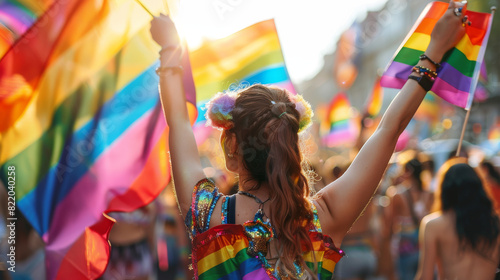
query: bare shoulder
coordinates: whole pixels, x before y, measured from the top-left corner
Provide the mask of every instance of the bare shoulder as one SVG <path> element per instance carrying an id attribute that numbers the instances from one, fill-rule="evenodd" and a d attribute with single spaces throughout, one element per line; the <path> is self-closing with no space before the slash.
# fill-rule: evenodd
<path id="1" fill-rule="evenodd" d="M 443 219 L 443 216 L 441 212 L 434 212 L 432 213 L 427 215 L 421 220 L 424 222 L 429 222 L 433 221 L 435 222 Z"/>
<path id="2" fill-rule="evenodd" d="M 440 227 L 442 224 L 448 222 L 445 220 L 447 220 L 445 216 L 440 212 L 436 212 L 429 214 L 424 217 L 421 222 L 421 224 L 425 226 L 427 230 Z"/>

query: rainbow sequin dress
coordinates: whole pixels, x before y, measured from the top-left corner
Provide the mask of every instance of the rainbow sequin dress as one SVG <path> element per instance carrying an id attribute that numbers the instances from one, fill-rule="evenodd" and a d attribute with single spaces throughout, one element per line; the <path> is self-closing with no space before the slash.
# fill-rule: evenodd
<path id="1" fill-rule="evenodd" d="M 256 214 L 256 220 L 247 222 L 243 225 L 237 224 L 227 224 L 227 216 L 226 197 L 220 193 L 214 183 L 208 179 L 202 179 L 194 188 L 191 207 L 186 219 L 186 224 L 189 230 L 192 241 L 192 260 L 194 272 L 196 279 L 205 280 L 225 279 L 229 280 L 236 279 L 254 280 L 267 279 L 287 279 L 277 273 L 261 254 L 256 254 L 252 246 L 255 239 L 251 237 L 259 230 L 267 237 L 273 233 L 265 231 L 266 225 Z M 316 209 L 313 205 L 313 224 L 309 225 L 309 234 L 313 250 L 308 250 L 307 244 L 302 244 L 304 261 L 312 270 L 317 263 L 317 273 L 318 279 L 332 279 L 334 269 L 336 264 L 343 256 L 343 252 L 336 247 L 330 237 L 322 234 Z M 222 215 L 222 224 L 209 229 L 210 219 L 214 208 L 220 198 L 223 198 Z M 297 276 L 302 275 L 302 269 L 297 267 Z"/>

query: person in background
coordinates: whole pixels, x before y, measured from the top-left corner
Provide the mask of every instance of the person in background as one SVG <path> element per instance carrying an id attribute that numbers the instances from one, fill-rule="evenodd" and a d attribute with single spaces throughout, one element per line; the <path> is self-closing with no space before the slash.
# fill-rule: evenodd
<path id="1" fill-rule="evenodd" d="M 46 280 L 45 255 L 44 244 L 42 239 L 23 214 L 16 207 L 15 214 L 15 262 L 15 272 L 9 271 L 10 264 L 6 263 L 11 244 L 8 243 L 7 236 L 10 234 L 9 229 L 5 228 L 6 224 L 4 222 L 9 214 L 7 210 L 8 201 L 6 189 L 0 183 L 0 219 L 2 219 L 0 226 L 3 226 L 4 234 L 0 236 L 0 275 L 0 279 L 5 276 L 5 279 L 18 280 Z"/>
<path id="2" fill-rule="evenodd" d="M 187 276 L 186 269 L 189 264 L 187 251 L 189 250 L 188 245 L 188 238 L 181 218 L 178 212 L 178 209 L 169 209 L 166 212 L 161 214 L 159 218 L 159 230 L 157 236 L 158 261 L 156 267 L 156 279 L 161 280 L 168 280 L 191 279 Z"/>
<path id="3" fill-rule="evenodd" d="M 346 254 L 347 258 L 342 258 L 336 266 L 335 271 L 335 279 L 340 280 L 371 280 L 380 279 L 376 276 L 378 265 L 378 257 L 376 231 L 374 224 L 377 212 L 377 208 L 376 201 L 372 200 L 367 206 L 364 211 L 356 221 L 346 235 L 343 241 L 341 248 Z"/>
<path id="4" fill-rule="evenodd" d="M 436 198 L 438 212 L 426 216 L 421 223 L 420 238 L 422 248 L 416 280 L 434 280 L 435 268 L 437 267 L 440 279 L 452 279 L 456 280 L 467 279 L 484 280 L 494 279 L 500 259 L 500 221 L 494 211 L 492 203 L 486 193 L 481 180 L 473 168 L 469 166 L 464 158 L 456 158 L 448 161 L 443 167 L 444 173 Z"/>
<path id="5" fill-rule="evenodd" d="M 482 175 L 487 192 L 489 193 L 491 198 L 494 203 L 495 210 L 500 214 L 500 174 L 496 168 L 495 168 L 491 162 L 485 160 L 480 163 L 479 170 L 479 174 Z"/>
<path id="6" fill-rule="evenodd" d="M 423 169 L 421 163 L 416 157 L 403 164 L 403 173 L 400 177 L 401 182 L 396 188 L 396 192 L 392 197 L 391 204 L 387 212 L 388 225 L 390 230 L 388 233 L 395 239 L 396 247 L 396 260 L 399 279 L 404 280 L 414 279 L 418 266 L 419 250 L 418 233 L 420 222 L 425 215 L 429 214 L 433 203 L 433 194 L 425 190 L 422 182 L 421 175 Z"/>
<path id="7" fill-rule="evenodd" d="M 154 275 L 154 257 L 156 253 L 156 244 L 154 236 L 155 230 L 155 207 L 153 202 L 151 204 L 131 212 L 113 212 L 108 215 L 117 220 L 110 231 L 109 238 L 111 245 L 110 259 L 106 270 L 102 277 L 103 280 L 119 280 L 123 279 L 138 280 L 148 280 L 150 276 Z"/>
<path id="8" fill-rule="evenodd" d="M 424 185 L 428 191 L 433 192 L 437 189 L 437 186 L 435 173 L 435 168 L 436 168 L 434 159 L 429 155 L 425 154 L 424 152 L 420 152 L 417 157 L 420 161 L 422 164 L 422 180 Z"/>
<path id="9" fill-rule="evenodd" d="M 370 202 L 345 236 L 341 248 L 345 252 L 348 257 L 341 259 L 335 268 L 334 279 L 341 280 L 376 280 L 375 276 L 377 272 L 378 262 L 377 242 L 375 221 L 377 212 L 377 200 L 371 200 Z M 338 166 L 334 167 L 332 172 L 336 178 L 340 178 L 351 163 L 346 162 L 342 167 Z"/>

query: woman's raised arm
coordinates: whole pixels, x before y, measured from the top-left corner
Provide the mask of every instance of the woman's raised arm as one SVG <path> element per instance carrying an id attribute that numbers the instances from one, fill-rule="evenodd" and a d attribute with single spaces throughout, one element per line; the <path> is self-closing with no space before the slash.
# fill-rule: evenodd
<path id="1" fill-rule="evenodd" d="M 361 149 L 353 162 L 344 175 L 320 191 L 316 200 L 320 221 L 325 232 L 330 235 L 337 244 L 341 242 L 345 234 L 363 210 L 373 195 L 385 170 L 389 160 L 394 150 L 398 137 L 404 130 L 416 111 L 424 97 L 426 92 L 417 81 L 409 79 L 387 109 L 377 129 Z M 435 62 L 440 62 L 444 54 L 451 48 L 456 45 L 465 32 L 465 28 L 462 24 L 462 15 L 458 16 L 453 13 L 454 8 L 463 5 L 451 1 L 448 9 L 436 25 L 432 33 L 430 43 L 425 54 Z M 420 60 L 418 65 L 435 71 L 436 67 L 429 60 Z"/>
<path id="2" fill-rule="evenodd" d="M 160 67 L 157 71 L 160 78 L 159 86 L 160 96 L 164 114 L 169 128 L 169 146 L 173 177 L 175 185 L 175 189 L 179 205 L 184 218 L 191 204 L 191 197 L 194 186 L 198 181 L 205 177 L 199 156 L 193 132 L 189 119 L 185 94 L 182 82 L 182 74 L 181 61 L 182 47 L 174 24 L 168 16 L 160 15 L 151 21 L 151 32 L 153 39 L 163 48 L 160 52 Z"/>

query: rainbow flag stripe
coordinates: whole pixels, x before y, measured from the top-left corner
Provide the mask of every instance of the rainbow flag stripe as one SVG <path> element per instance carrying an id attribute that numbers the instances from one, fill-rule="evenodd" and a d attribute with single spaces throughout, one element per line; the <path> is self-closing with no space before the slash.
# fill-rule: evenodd
<path id="1" fill-rule="evenodd" d="M 290 80 L 283 56 L 274 20 L 267 20 L 255 24 L 224 38 L 206 42 L 199 48 L 189 52 L 194 82 L 195 82 L 197 103 L 199 112 L 197 122 L 205 121 L 204 106 L 215 93 L 238 87 L 241 84 L 272 84 L 286 89 L 295 94 L 294 87 Z"/>
<path id="2" fill-rule="evenodd" d="M 469 109 L 472 103 L 474 94 L 490 31 L 492 18 L 490 14 L 470 11 L 465 11 L 473 25 L 466 27 L 466 33 L 457 45 L 445 54 L 442 61 L 442 67 L 438 70 L 438 74 L 431 91 L 450 103 L 463 108 Z M 382 86 L 392 88 L 402 88 L 411 72 L 413 66 L 417 64 L 420 56 L 426 49 L 430 41 L 431 33 L 436 23 L 448 8 L 448 3 L 442 2 L 432 2 L 426 7 L 389 64 L 381 80 Z"/>
<path id="3" fill-rule="evenodd" d="M 197 253 L 192 256 L 196 267 L 198 279 L 203 280 L 228 279 L 275 279 L 274 276 L 270 276 L 269 273 L 258 259 L 250 256 L 247 252 L 248 245 L 248 239 L 245 234 L 243 227 L 239 225 L 220 225 L 195 236 L 193 240 L 193 246 L 198 249 L 192 251 Z M 336 249 L 327 246 L 334 246 L 330 239 L 317 232 L 309 232 L 314 250 L 304 253 L 304 258 L 307 266 L 314 270 L 315 260 L 318 268 L 318 279 L 331 279 L 336 264 L 342 256 Z M 303 244 L 303 251 L 308 251 L 307 247 Z"/>
<path id="4" fill-rule="evenodd" d="M 158 96 L 158 78 L 154 70 L 157 66 L 158 48 L 149 35 L 150 16 L 133 0 L 116 1 L 106 0 L 102 1 L 57 0 L 7 52 L 0 62 L 0 93 L 9 92 L 0 98 L 0 116 L 4 120 L 0 126 L 0 178 L 6 186 L 7 167 L 16 167 L 16 200 L 19 208 L 46 243 L 47 279 L 96 279 L 103 273 L 108 261 L 109 249 L 107 235 L 113 222 L 102 214 L 114 211 L 132 211 L 152 201 L 166 185 L 170 177 L 167 154 L 168 148 L 168 129 L 163 117 Z M 196 114 L 194 87 L 189 70 L 189 58 L 185 55 L 184 60 L 188 106 L 193 122 Z M 143 1 L 154 14 L 164 12 L 162 2 Z"/>
<path id="5" fill-rule="evenodd" d="M 30 0 L 3 0 L 0 4 L 0 57 L 2 57 L 13 44 L 17 40 L 25 33 L 42 13 L 52 4 L 53 0 L 42 0 L 38 1 Z"/>
<path id="6" fill-rule="evenodd" d="M 359 124 L 352 116 L 352 108 L 348 99 L 345 93 L 338 93 L 332 100 L 327 111 L 326 118 L 321 124 L 320 130 L 321 140 L 322 144 L 326 146 L 331 147 L 342 145 L 350 145 L 354 144 L 359 134 L 360 129 Z"/>

